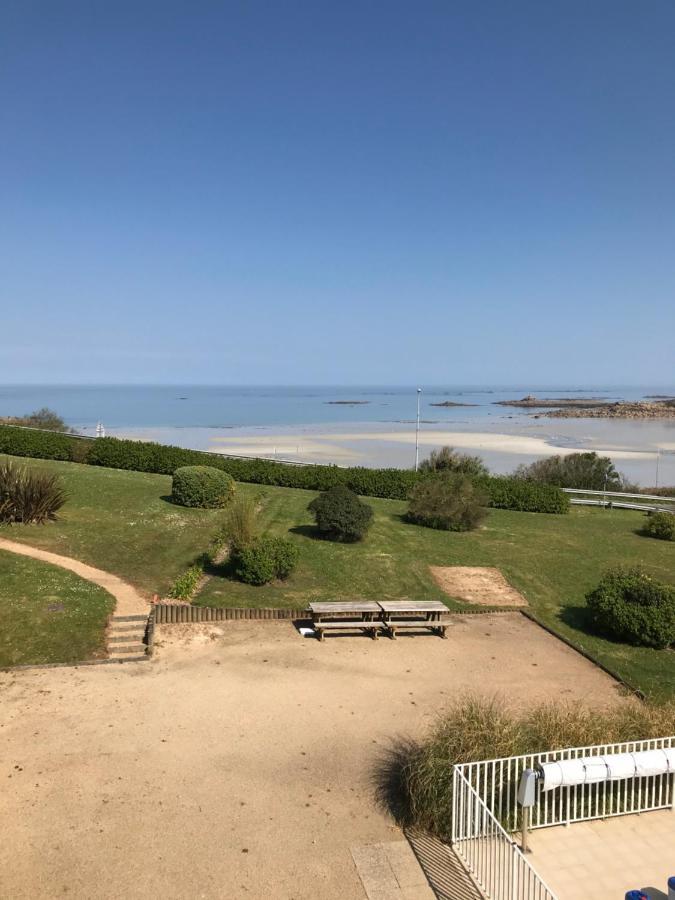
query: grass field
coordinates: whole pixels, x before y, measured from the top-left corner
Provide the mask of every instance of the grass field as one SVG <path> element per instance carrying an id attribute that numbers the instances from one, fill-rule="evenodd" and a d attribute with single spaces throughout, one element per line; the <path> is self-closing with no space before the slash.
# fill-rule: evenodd
<path id="1" fill-rule="evenodd" d="M 261 500 L 260 525 L 274 533 L 290 537 L 302 549 L 299 568 L 287 582 L 261 587 L 246 586 L 230 578 L 225 565 L 208 581 L 194 602 L 207 606 L 275 606 L 302 607 L 314 599 L 400 598 L 443 599 L 452 607 L 461 607 L 445 596 L 430 576 L 428 565 L 485 565 L 498 567 L 528 601 L 532 611 L 541 621 L 647 692 L 664 695 L 675 693 L 675 653 L 618 645 L 587 633 L 584 595 L 609 565 L 641 565 L 655 577 L 675 583 L 675 545 L 637 535 L 643 515 L 632 511 L 574 508 L 567 517 L 493 510 L 479 531 L 463 534 L 439 532 L 406 523 L 402 517 L 406 507 L 403 502 L 368 499 L 376 514 L 373 526 L 365 542 L 347 546 L 317 539 L 306 507 L 314 493 L 299 490 L 239 484 L 237 490 Z M 166 498 L 170 490 L 170 477 L 96 468 L 67 463 L 28 461 L 30 465 L 61 472 L 71 495 L 58 522 L 39 528 L 0 529 L 0 534 L 83 560 L 119 575 L 147 593 L 165 594 L 172 582 L 209 543 L 209 539 L 223 519 L 222 511 L 191 510 L 173 506 Z"/>
<path id="2" fill-rule="evenodd" d="M 171 490 L 171 477 L 91 467 L 79 464 L 16 458 L 17 464 L 31 466 L 62 475 L 69 497 L 56 522 L 44 526 L 0 527 L 0 534 L 8 538 L 75 558 L 120 576 L 147 595 L 166 593 L 176 578 L 208 544 L 210 537 L 223 517 L 222 511 L 190 509 L 173 505 L 167 498 Z"/>
<path id="3" fill-rule="evenodd" d="M 63 569 L 0 550 L 0 666 L 6 666 L 55 662 L 76 662 L 105 655 L 105 625 L 114 604 L 112 596 L 102 589 Z"/>

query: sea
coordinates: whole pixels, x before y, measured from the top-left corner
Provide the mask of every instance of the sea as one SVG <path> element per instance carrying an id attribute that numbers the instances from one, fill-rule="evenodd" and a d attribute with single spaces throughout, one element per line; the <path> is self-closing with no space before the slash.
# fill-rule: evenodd
<path id="1" fill-rule="evenodd" d="M 675 420 L 551 419 L 541 410 L 524 410 L 495 404 L 529 395 L 540 398 L 587 397 L 615 400 L 638 400 L 655 395 L 675 396 L 675 385 L 628 386 L 544 384 L 515 385 L 307 386 L 132 385 L 0 385 L 0 416 L 20 416 L 45 406 L 57 412 L 78 432 L 94 435 L 99 422 L 107 434 L 234 454 L 286 458 L 292 461 L 408 467 L 436 446 L 453 444 L 463 451 L 480 453 L 495 472 L 507 472 L 519 464 L 561 450 L 593 449 L 607 452 L 626 475 L 643 484 L 675 484 Z M 420 414 L 419 432 L 416 425 L 418 397 Z M 438 406 L 447 402 L 463 405 Z"/>

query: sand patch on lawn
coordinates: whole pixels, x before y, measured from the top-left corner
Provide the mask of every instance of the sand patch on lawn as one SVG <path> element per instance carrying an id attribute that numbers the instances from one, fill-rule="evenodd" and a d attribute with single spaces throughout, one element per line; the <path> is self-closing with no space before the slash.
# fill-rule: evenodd
<path id="1" fill-rule="evenodd" d="M 481 605 L 500 607 L 522 607 L 528 605 L 526 599 L 514 588 L 509 583 L 499 569 L 492 567 L 477 567 L 455 566 L 450 567 L 430 566 L 433 577 L 445 593 L 454 598 Z"/>

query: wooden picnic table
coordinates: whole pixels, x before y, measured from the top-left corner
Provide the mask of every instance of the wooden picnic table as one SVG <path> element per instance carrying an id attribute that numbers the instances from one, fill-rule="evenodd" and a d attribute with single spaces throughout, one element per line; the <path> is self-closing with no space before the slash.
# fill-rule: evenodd
<path id="1" fill-rule="evenodd" d="M 397 628 L 429 628 L 445 639 L 447 625 L 442 622 L 441 616 L 450 613 L 448 609 L 441 601 L 418 601 L 400 600 L 398 601 L 380 601 L 379 605 L 382 611 L 382 618 L 389 631 L 391 637 L 395 640 Z"/>
<path id="2" fill-rule="evenodd" d="M 327 601 L 310 603 L 309 607 L 314 629 L 317 633 L 319 640 L 323 641 L 325 631 L 348 630 L 358 629 L 370 633 L 373 638 L 377 639 L 379 633 L 385 626 L 379 619 L 381 611 L 379 604 L 373 601 Z"/>

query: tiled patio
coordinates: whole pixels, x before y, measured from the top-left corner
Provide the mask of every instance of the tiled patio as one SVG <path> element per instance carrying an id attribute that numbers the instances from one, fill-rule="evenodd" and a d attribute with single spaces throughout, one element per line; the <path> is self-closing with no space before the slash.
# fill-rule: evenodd
<path id="1" fill-rule="evenodd" d="M 667 879 L 675 873 L 675 810 L 652 812 L 535 830 L 530 835 L 531 853 L 528 860 L 560 900 L 578 900 L 581 896 L 599 900 L 623 900 L 626 892 L 633 889 L 646 890 L 652 900 L 662 900 L 668 896 Z"/>

